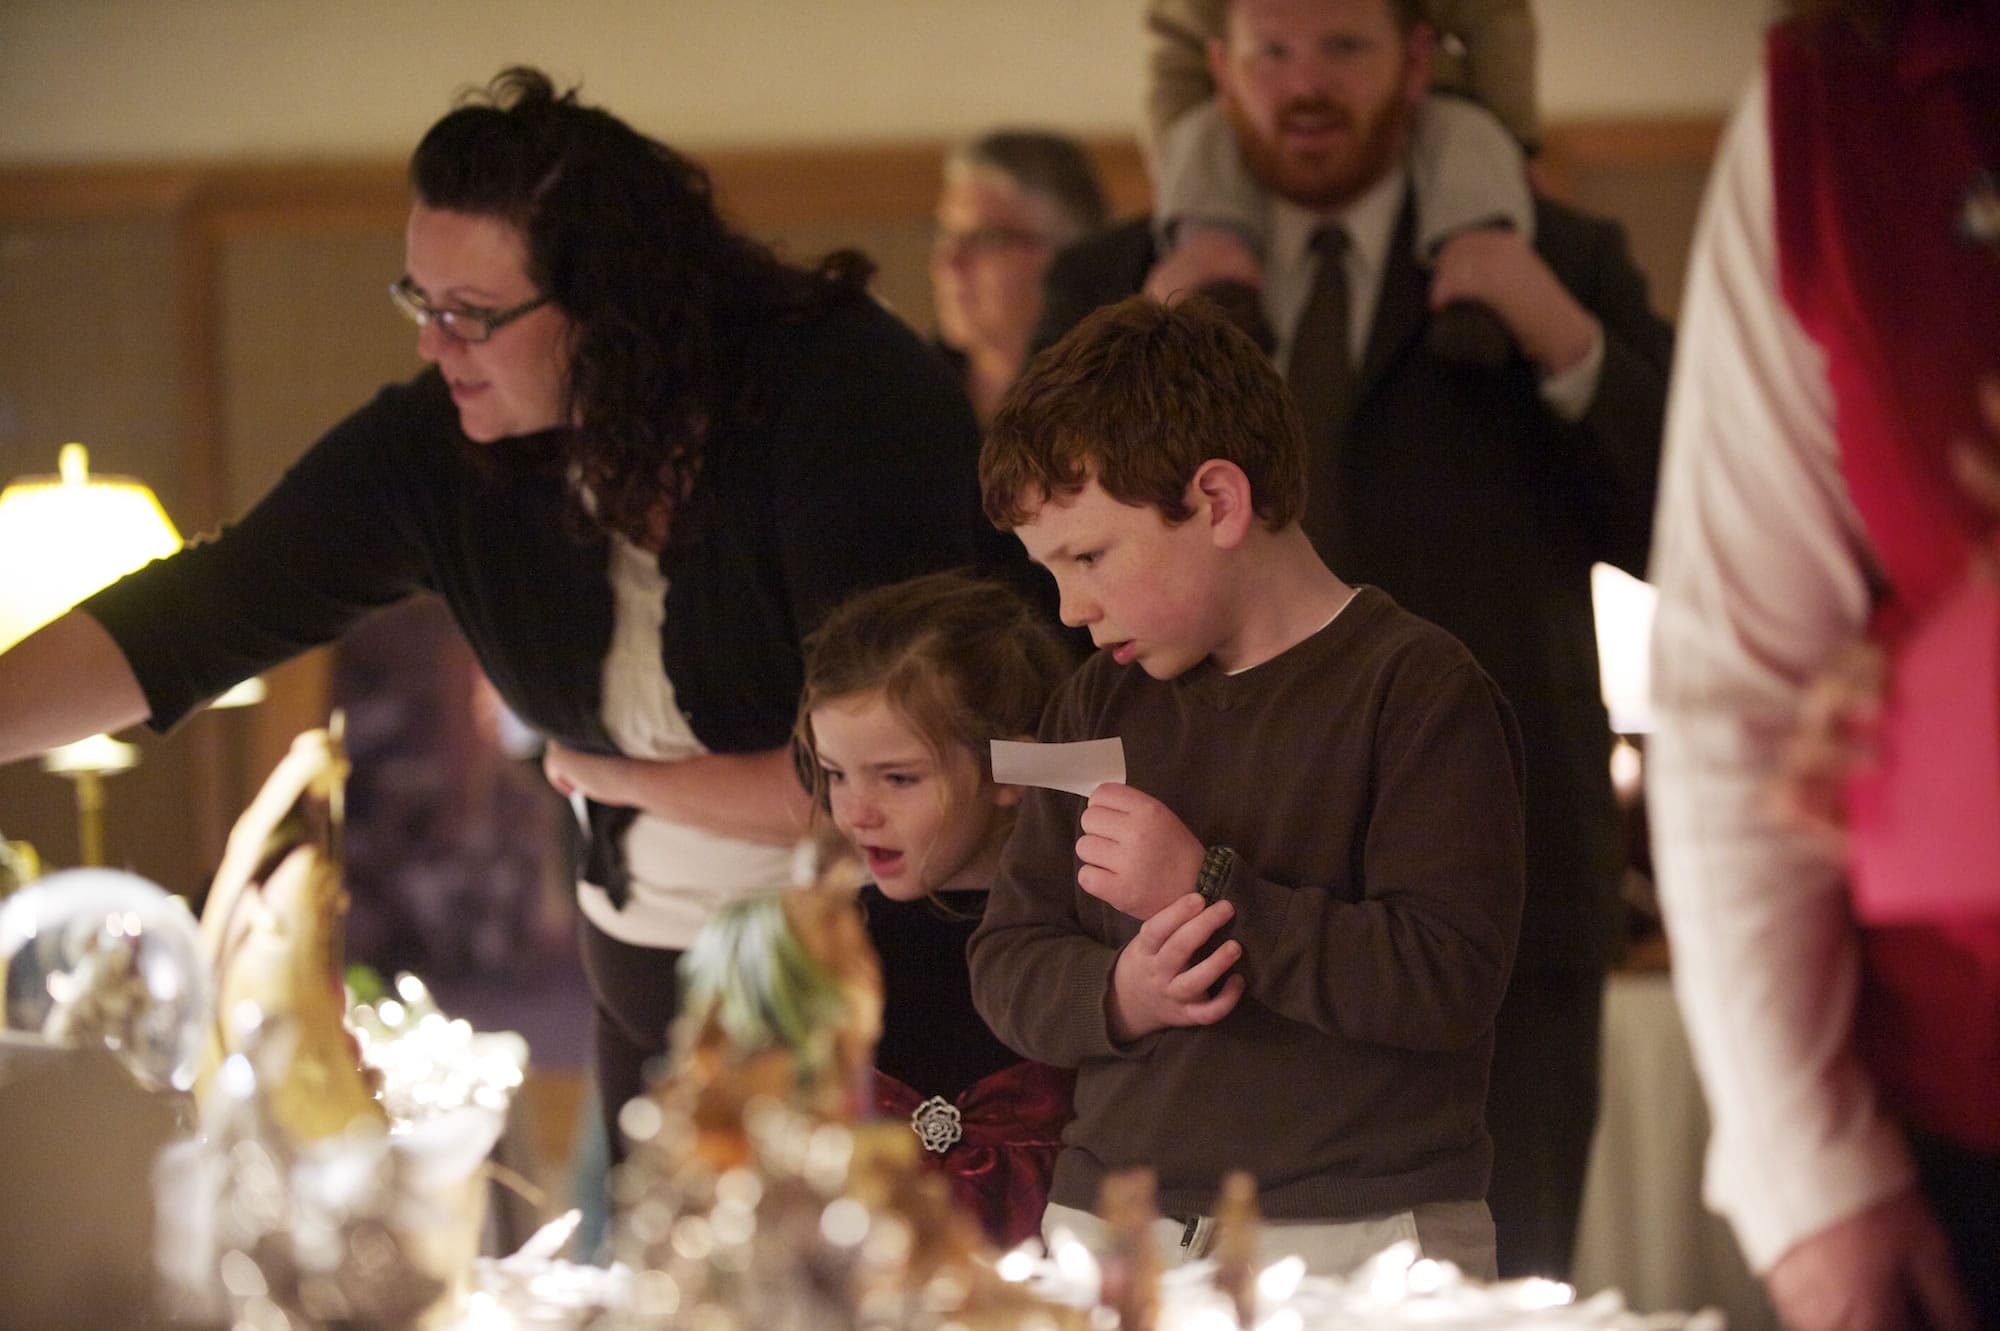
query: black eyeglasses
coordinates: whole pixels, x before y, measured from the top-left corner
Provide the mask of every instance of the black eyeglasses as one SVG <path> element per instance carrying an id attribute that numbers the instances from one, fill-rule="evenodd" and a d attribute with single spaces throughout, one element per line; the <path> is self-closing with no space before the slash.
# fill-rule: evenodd
<path id="1" fill-rule="evenodd" d="M 434 322 L 442 333 L 459 342 L 472 344 L 483 343 L 502 327 L 551 302 L 552 296 L 545 295 L 501 311 L 474 307 L 442 308 L 432 306 L 410 277 L 406 275 L 388 287 L 395 306 L 420 328 Z"/>
<path id="2" fill-rule="evenodd" d="M 940 258 L 949 259 L 962 253 L 971 256 L 1000 253 L 1012 249 L 1044 248 L 1051 244 L 1048 237 L 1035 231 L 998 225 L 983 225 L 962 231 L 953 231 L 940 228 L 934 232 L 932 244 L 934 254 Z"/>

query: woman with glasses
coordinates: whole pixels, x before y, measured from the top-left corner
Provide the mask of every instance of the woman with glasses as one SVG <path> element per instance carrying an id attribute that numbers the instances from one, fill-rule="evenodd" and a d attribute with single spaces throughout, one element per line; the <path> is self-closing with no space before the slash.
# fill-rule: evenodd
<path id="1" fill-rule="evenodd" d="M 939 345 L 960 375 L 980 421 L 986 420 L 1025 363 L 1042 307 L 1041 276 L 1055 252 L 1102 226 L 1107 215 L 1106 200 L 1091 160 L 1080 144 L 1064 135 L 1001 129 L 954 148 L 946 157 L 930 264 Z"/>
<path id="2" fill-rule="evenodd" d="M 867 263 L 851 253 L 809 270 L 787 266 L 719 219 L 706 175 L 690 161 L 525 69 L 511 69 L 437 122 L 413 154 L 405 275 L 390 288 L 431 368 L 409 383 L 388 387 L 316 443 L 239 523 L 117 583 L 0 658 L 0 762 L 142 721 L 163 730 L 238 681 L 340 635 L 370 611 L 422 591 L 438 593 L 511 710 L 551 739 L 545 766 L 557 788 L 588 796 L 589 856 L 579 890 L 584 954 L 595 997 L 598 1081 L 609 1114 L 638 1092 L 674 1011 L 676 957 L 717 902 L 786 881 L 808 803 L 786 749 L 801 686 L 800 638 L 851 591 L 974 559 L 977 428 L 947 371 L 864 290 Z"/>

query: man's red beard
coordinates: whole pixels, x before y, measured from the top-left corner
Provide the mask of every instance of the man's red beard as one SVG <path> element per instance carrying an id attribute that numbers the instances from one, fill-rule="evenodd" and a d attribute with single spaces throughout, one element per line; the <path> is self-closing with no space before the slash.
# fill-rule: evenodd
<path id="1" fill-rule="evenodd" d="M 1293 152 L 1249 121 L 1234 98 L 1223 98 L 1246 167 L 1261 184 L 1277 196 L 1305 208 L 1324 212 L 1344 207 L 1382 179 L 1407 142 L 1412 107 L 1400 98 L 1392 98 L 1369 119 L 1358 121 L 1353 112 L 1323 97 L 1297 98 L 1280 107 L 1277 124 L 1279 134 L 1295 120 L 1359 133 L 1325 150 Z"/>

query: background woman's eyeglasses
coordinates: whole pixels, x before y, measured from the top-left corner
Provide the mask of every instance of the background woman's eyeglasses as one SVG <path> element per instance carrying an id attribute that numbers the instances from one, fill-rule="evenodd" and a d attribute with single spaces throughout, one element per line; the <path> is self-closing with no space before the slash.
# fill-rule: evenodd
<path id="1" fill-rule="evenodd" d="M 970 258 L 1016 250 L 1039 249 L 1049 246 L 1049 239 L 1040 233 L 1024 229 L 995 225 L 985 225 L 962 231 L 952 231 L 941 228 L 934 232 L 932 244 L 934 257 L 947 261 L 963 256 Z"/>
<path id="2" fill-rule="evenodd" d="M 500 310 L 471 307 L 443 308 L 433 307 L 408 275 L 389 285 L 389 293 L 395 306 L 420 327 L 435 323 L 443 334 L 459 342 L 472 344 L 483 343 L 504 326 L 549 303 L 552 297 L 544 295 L 519 305 Z"/>

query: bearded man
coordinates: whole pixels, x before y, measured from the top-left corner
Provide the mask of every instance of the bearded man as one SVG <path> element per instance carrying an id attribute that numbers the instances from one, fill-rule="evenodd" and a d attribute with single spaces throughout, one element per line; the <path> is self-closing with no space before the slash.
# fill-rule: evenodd
<path id="1" fill-rule="evenodd" d="M 1257 296 L 1314 450 L 1306 527 L 1328 564 L 1458 635 L 1510 698 L 1526 741 L 1528 889 L 1514 978 L 1499 1013 L 1486 1123 L 1494 1148 L 1491 1202 L 1502 1275 L 1567 1274 L 1597 1102 L 1598 1046 L 1605 975 L 1625 939 L 1618 887 L 1627 862 L 1607 766 L 1613 737 L 1600 695 L 1589 569 L 1600 560 L 1643 575 L 1648 554 L 1672 331 L 1653 311 L 1618 226 L 1545 199 L 1535 200 L 1533 243 L 1511 230 L 1468 231 L 1426 256 L 1415 245 L 1408 155 L 1412 114 L 1427 90 L 1436 39 L 1416 0 L 1235 0 L 1208 60 L 1245 164 L 1270 197 L 1272 223 Z M 1049 268 L 1043 337 L 1050 341 L 1092 308 L 1141 289 L 1158 258 L 1148 218 L 1066 250 Z M 1444 359 L 1425 342 L 1433 312 L 1462 299 L 1485 302 L 1508 328 L 1518 352 L 1498 367 Z"/>

